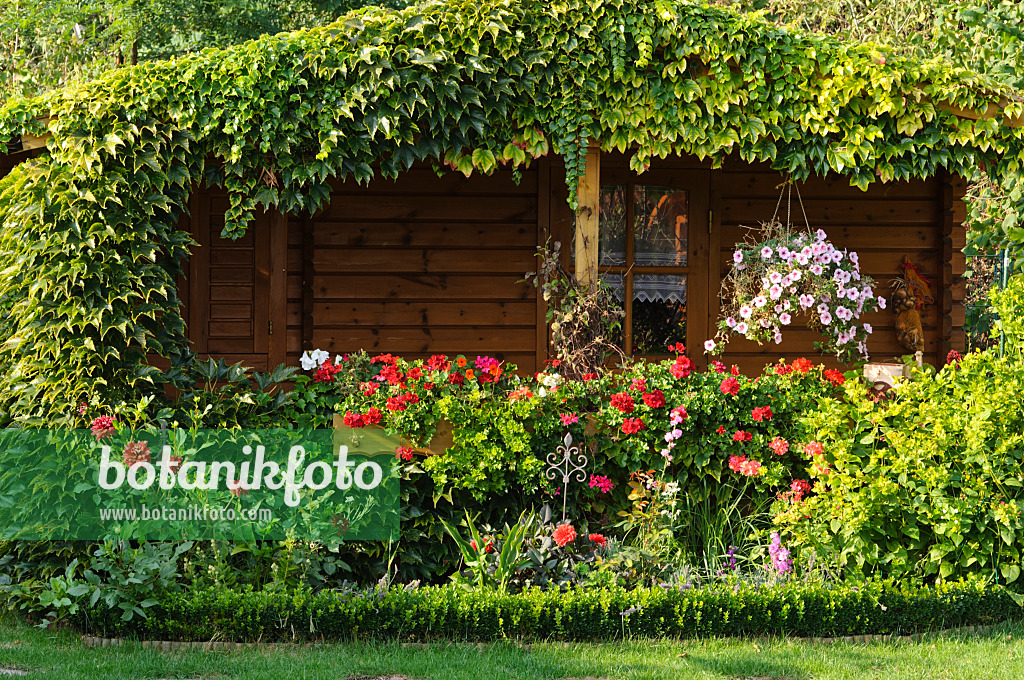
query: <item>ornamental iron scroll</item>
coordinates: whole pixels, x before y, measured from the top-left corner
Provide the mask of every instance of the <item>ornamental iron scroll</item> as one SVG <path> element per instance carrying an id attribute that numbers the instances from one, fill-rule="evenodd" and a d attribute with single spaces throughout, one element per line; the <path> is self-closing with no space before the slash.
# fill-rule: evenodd
<path id="1" fill-rule="evenodd" d="M 567 487 L 572 478 L 581 483 L 585 482 L 587 478 L 586 467 L 588 463 L 587 457 L 583 454 L 578 446 L 573 446 L 573 439 L 571 433 L 566 433 L 563 439 L 563 445 L 557 447 L 555 452 L 548 453 L 546 459 L 548 467 L 545 473 L 548 479 L 554 481 L 561 475 L 563 504 L 562 513 L 562 523 L 566 518 Z"/>

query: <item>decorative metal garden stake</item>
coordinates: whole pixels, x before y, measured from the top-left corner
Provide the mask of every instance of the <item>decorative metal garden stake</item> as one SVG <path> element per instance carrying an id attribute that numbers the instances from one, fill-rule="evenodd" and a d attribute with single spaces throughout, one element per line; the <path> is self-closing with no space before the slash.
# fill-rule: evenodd
<path id="1" fill-rule="evenodd" d="M 570 479 L 574 478 L 581 483 L 587 480 L 587 475 L 584 468 L 588 465 L 588 460 L 578 446 L 572 446 L 573 440 L 571 433 L 567 433 L 563 439 L 563 445 L 557 447 L 556 451 L 548 454 L 546 458 L 549 466 L 545 472 L 548 479 L 554 481 L 560 473 L 563 485 L 562 491 L 563 501 L 562 521 L 565 522 L 565 517 L 567 494 L 567 489 Z"/>

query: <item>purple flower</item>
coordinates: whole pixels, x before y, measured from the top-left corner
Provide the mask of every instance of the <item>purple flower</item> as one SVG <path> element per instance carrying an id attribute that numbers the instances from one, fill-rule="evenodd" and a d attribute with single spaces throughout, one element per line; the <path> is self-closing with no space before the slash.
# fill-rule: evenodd
<path id="1" fill-rule="evenodd" d="M 773 567 L 778 573 L 783 574 L 788 573 L 792 571 L 792 561 L 790 551 L 783 547 L 780 536 L 776 531 L 771 534 L 771 542 L 769 546 L 769 551 Z"/>

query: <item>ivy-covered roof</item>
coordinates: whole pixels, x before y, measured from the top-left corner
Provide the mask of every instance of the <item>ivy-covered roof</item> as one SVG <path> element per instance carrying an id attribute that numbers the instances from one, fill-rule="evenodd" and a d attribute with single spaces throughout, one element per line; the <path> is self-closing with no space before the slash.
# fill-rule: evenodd
<path id="1" fill-rule="evenodd" d="M 797 176 L 843 172 L 855 185 L 936 174 L 942 167 L 960 173 L 982 161 L 991 172 L 1016 172 L 1024 156 L 1024 129 L 1008 124 L 1024 115 L 1021 99 L 994 82 L 940 62 L 907 60 L 873 44 L 856 45 L 782 29 L 762 17 L 686 0 L 458 0 L 423 3 L 402 11 L 359 9 L 327 27 L 272 36 L 224 49 L 111 71 L 100 79 L 0 108 L 0 143 L 22 135 L 52 134 L 46 152 L 0 181 L 0 254 L 15 266 L 2 274 L 0 298 L 12 339 L 0 349 L 0 363 L 12 366 L 0 380 L 0 400 L 15 381 L 57 398 L 51 379 L 24 357 L 47 356 L 79 372 L 67 380 L 113 379 L 110 370 L 136 370 L 149 350 L 167 354 L 184 343 L 173 290 L 178 261 L 187 253 L 187 238 L 176 227 L 192 185 L 203 178 L 224 185 L 230 196 L 225 233 L 240 234 L 258 203 L 291 212 L 318 207 L 328 198 L 330 178 L 394 176 L 418 160 L 433 160 L 467 173 L 493 170 L 499 163 L 523 164 L 552 150 L 565 156 L 571 188 L 580 172 L 587 139 L 598 139 L 603 149 L 632 150 L 634 168 L 643 169 L 653 157 L 689 153 L 719 161 L 729 153 L 766 161 Z M 59 387 L 72 401 L 79 388 Z M 129 381 L 151 379 L 146 368 Z"/>

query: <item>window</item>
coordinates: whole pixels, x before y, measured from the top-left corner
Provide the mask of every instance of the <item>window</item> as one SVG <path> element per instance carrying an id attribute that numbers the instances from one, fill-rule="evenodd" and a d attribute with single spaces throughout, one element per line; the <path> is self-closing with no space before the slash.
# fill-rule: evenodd
<path id="1" fill-rule="evenodd" d="M 669 344 L 702 342 L 707 332 L 708 211 L 708 180 L 705 171 L 668 171 L 650 172 L 637 176 L 618 168 L 601 169 L 598 263 L 602 279 L 612 287 L 626 312 L 621 343 L 627 354 L 642 356 L 664 355 Z"/>

